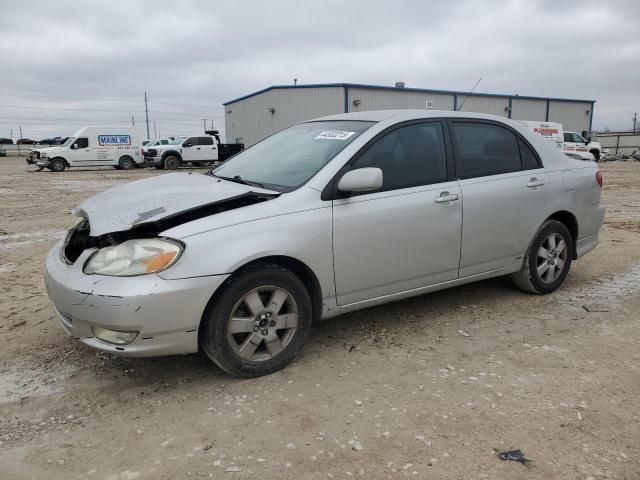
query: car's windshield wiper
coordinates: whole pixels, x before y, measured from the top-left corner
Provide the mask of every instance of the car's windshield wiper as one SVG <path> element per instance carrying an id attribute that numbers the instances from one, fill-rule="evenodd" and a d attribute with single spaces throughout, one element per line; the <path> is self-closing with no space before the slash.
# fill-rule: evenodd
<path id="1" fill-rule="evenodd" d="M 228 177 L 212 174 L 217 178 L 241 184 L 252 186 L 256 186 L 260 188 L 265 188 L 264 185 L 258 182 L 247 180 L 238 175 L 236 175 L 232 177 Z"/>

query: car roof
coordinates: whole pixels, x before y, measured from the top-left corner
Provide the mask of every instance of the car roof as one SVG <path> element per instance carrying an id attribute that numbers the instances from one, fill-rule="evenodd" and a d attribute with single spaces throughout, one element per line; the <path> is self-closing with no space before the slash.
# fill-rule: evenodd
<path id="1" fill-rule="evenodd" d="M 393 119 L 394 123 L 408 120 L 428 118 L 473 118 L 491 120 L 510 123 L 508 118 L 500 116 L 482 113 L 460 111 L 415 109 L 413 110 L 397 109 L 399 110 L 378 110 L 337 114 L 316 118 L 308 121 L 334 121 L 343 120 L 380 122 Z"/>

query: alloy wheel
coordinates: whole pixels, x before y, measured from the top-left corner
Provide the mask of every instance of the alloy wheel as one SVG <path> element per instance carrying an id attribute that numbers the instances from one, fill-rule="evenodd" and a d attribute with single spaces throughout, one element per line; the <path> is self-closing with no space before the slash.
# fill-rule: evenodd
<path id="1" fill-rule="evenodd" d="M 542 243 L 538 250 L 537 261 L 536 265 L 538 276 L 543 283 L 552 283 L 560 277 L 565 267 L 567 259 L 567 247 L 565 239 L 557 233 L 551 233 Z"/>
<path id="2" fill-rule="evenodd" d="M 272 286 L 262 286 L 248 292 L 235 304 L 227 323 L 227 336 L 229 344 L 242 359 L 257 362 L 271 359 L 286 349 L 291 342 L 298 326 L 298 306 L 291 293 L 280 287 Z"/>

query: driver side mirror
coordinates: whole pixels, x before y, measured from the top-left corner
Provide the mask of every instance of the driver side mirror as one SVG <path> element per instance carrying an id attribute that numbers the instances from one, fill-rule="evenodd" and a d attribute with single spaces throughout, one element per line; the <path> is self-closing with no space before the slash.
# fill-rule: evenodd
<path id="1" fill-rule="evenodd" d="M 77 149 L 79 148 L 78 144 L 72 144 L 71 147 L 71 149 Z"/>
<path id="2" fill-rule="evenodd" d="M 383 171 L 379 168 L 367 167 L 352 170 L 344 174 L 338 182 L 338 191 L 345 193 L 371 191 L 380 189 L 383 184 Z"/>
<path id="3" fill-rule="evenodd" d="M 588 145 L 591 141 L 591 137 L 587 137 L 587 139 L 585 141 L 585 145 Z"/>
<path id="4" fill-rule="evenodd" d="M 185 142 L 184 144 L 183 142 L 183 147 L 192 147 L 193 145 L 193 144 L 189 142 Z"/>

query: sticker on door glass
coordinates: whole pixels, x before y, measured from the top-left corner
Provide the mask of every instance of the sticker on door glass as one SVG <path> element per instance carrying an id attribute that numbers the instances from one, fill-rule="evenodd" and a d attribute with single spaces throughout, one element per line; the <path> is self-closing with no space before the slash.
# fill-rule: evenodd
<path id="1" fill-rule="evenodd" d="M 320 139 L 341 140 L 345 140 L 349 138 L 357 132 L 345 131 L 332 130 L 330 131 L 325 131 L 316 136 L 315 139 Z"/>

